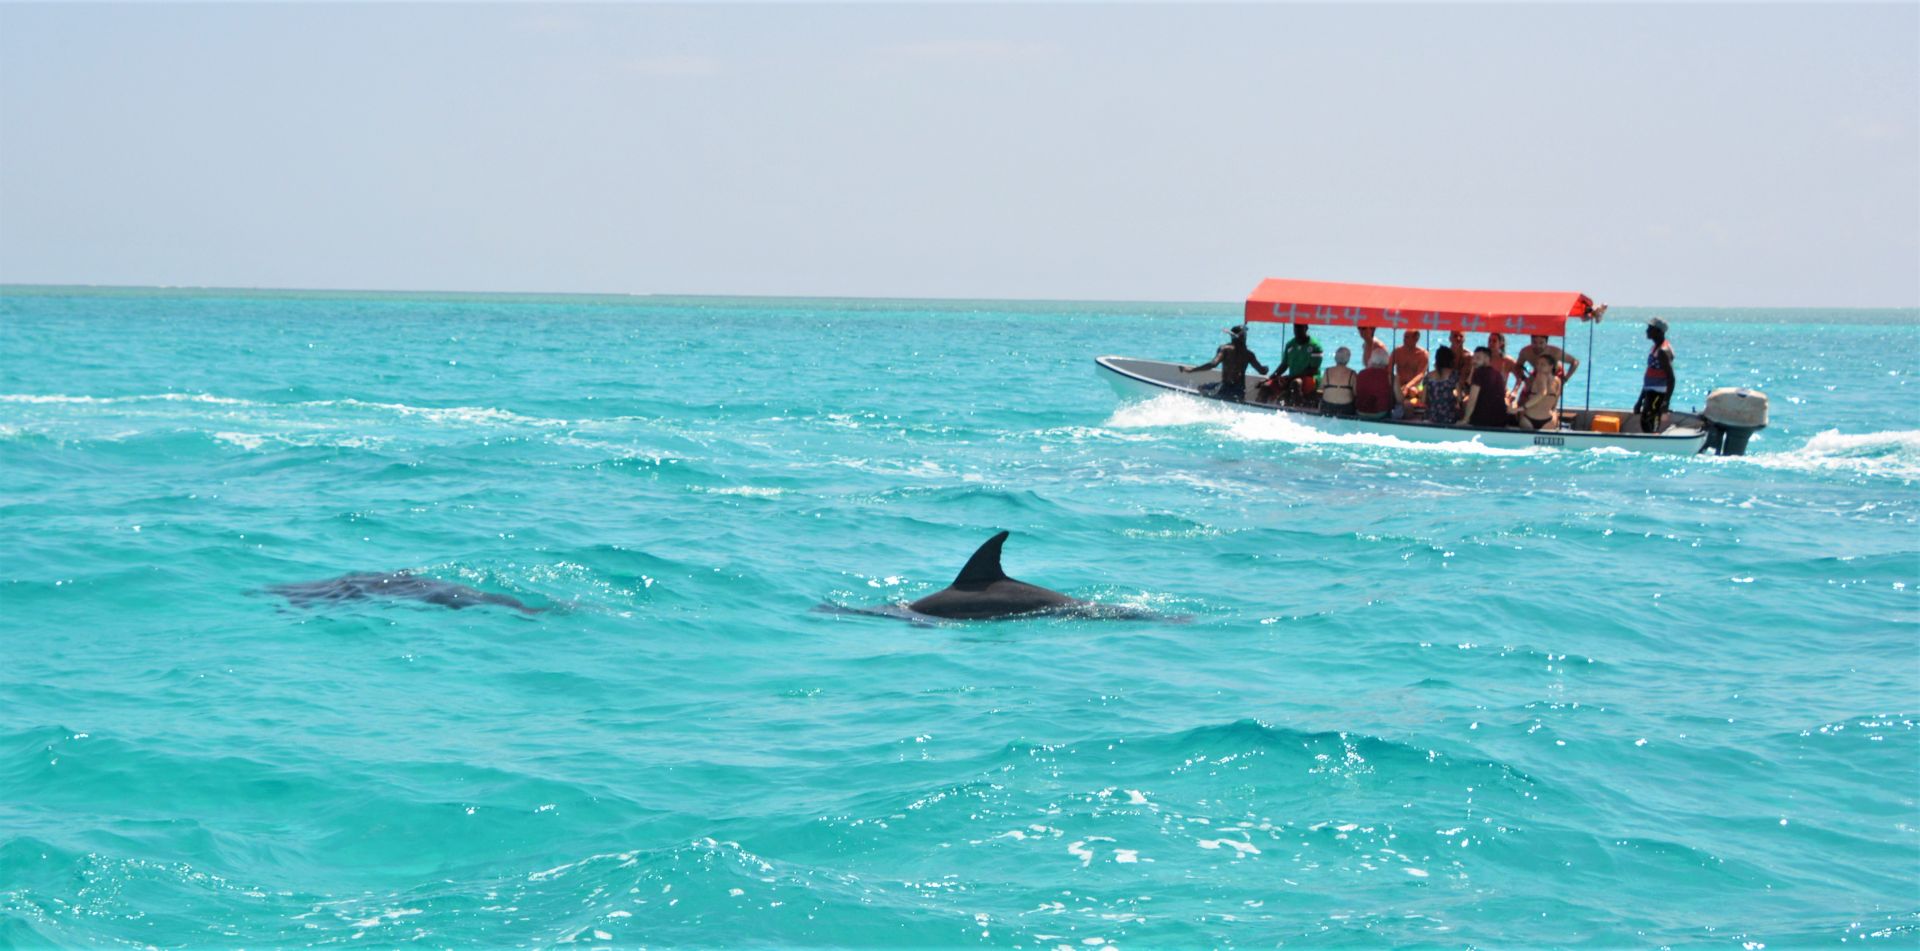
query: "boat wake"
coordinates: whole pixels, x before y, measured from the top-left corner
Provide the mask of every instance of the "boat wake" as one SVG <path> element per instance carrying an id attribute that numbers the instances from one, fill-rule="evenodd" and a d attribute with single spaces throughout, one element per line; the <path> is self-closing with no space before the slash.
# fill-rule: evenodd
<path id="1" fill-rule="evenodd" d="M 1500 456 L 1532 456 L 1552 449 L 1507 449 L 1485 446 L 1464 429 L 1457 440 L 1435 442 L 1413 441 L 1378 433 L 1329 433 L 1304 424 L 1284 414 L 1242 411 L 1217 402 L 1171 392 L 1142 402 L 1122 404 L 1106 422 L 1107 427 L 1127 429 L 1207 426 L 1230 438 L 1251 442 L 1281 442 L 1295 444 L 1402 449 L 1453 454 Z"/>
<path id="2" fill-rule="evenodd" d="M 1727 459 L 1733 461 L 1779 469 L 1814 472 L 1834 472 L 1903 479 L 1920 479 L 1920 430 L 1906 430 L 1865 433 L 1842 433 L 1836 430 L 1826 430 L 1815 435 L 1802 447 L 1776 452 L 1763 452 Z"/>

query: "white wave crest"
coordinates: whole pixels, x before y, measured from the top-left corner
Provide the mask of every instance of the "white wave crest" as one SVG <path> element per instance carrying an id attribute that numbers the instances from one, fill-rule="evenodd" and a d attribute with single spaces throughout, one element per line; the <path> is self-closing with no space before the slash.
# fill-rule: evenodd
<path id="1" fill-rule="evenodd" d="M 334 435 L 320 434 L 254 433 L 231 431 L 218 431 L 211 434 L 213 438 L 248 451 L 258 451 L 269 445 L 303 448 L 317 448 L 379 449 L 387 443 L 385 438 L 365 435 L 343 434 Z"/>
<path id="2" fill-rule="evenodd" d="M 404 416 L 417 416 L 435 423 L 498 424 L 511 424 L 541 427 L 564 427 L 572 424 L 567 420 L 527 416 L 506 410 L 490 407 L 457 406 L 451 407 L 419 407 L 401 403 L 371 402 L 348 398 L 347 399 L 314 401 L 298 404 L 302 406 L 340 406 L 388 411 Z"/>
<path id="3" fill-rule="evenodd" d="M 215 439 L 235 445 L 250 451 L 257 451 L 264 445 L 268 437 L 260 434 L 225 431 L 212 433 Z"/>
<path id="4" fill-rule="evenodd" d="M 1382 433 L 1331 433 L 1303 423 L 1289 414 L 1230 408 L 1225 404 L 1177 394 L 1167 394 L 1142 402 L 1122 405 L 1105 424 L 1113 428 L 1138 428 L 1185 426 L 1207 426 L 1222 430 L 1227 437 L 1252 442 L 1283 442 L 1291 444 L 1386 448 L 1475 455 L 1504 456 L 1529 456 L 1554 450 L 1533 448 L 1505 449 L 1487 446 L 1475 440 L 1467 430 L 1457 439 L 1433 442 L 1409 440 Z"/>
<path id="5" fill-rule="evenodd" d="M 1920 430 L 1905 430 L 1864 433 L 1842 433 L 1836 430 L 1826 430 L 1815 435 L 1803 447 L 1777 452 L 1765 452 L 1727 458 L 1732 461 L 1786 470 L 1844 472 L 1904 479 L 1920 479 Z"/>
<path id="6" fill-rule="evenodd" d="M 576 421 L 529 416 L 498 408 L 473 406 L 425 407 L 406 404 L 367 401 L 351 398 L 284 403 L 262 402 L 203 393 L 160 393 L 111 397 L 27 394 L 0 394 L 0 403 L 86 405 L 105 405 L 159 402 L 179 402 L 216 405 L 279 408 L 342 408 L 379 411 L 419 418 L 438 424 L 495 425 L 514 425 L 547 428 L 574 426 Z"/>
<path id="7" fill-rule="evenodd" d="M 0 402 L 30 404 L 92 404 L 101 405 L 157 401 L 198 403 L 220 405 L 258 405 L 251 401 L 200 393 L 163 393 L 115 397 L 78 396 L 54 394 L 0 394 Z"/>

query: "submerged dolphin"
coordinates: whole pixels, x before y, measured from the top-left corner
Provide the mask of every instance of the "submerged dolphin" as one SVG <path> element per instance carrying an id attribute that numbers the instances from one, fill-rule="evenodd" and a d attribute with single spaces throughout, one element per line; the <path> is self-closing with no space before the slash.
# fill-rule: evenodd
<path id="1" fill-rule="evenodd" d="M 1165 617 L 1143 609 L 1085 601 L 1008 577 L 1001 567 L 1001 550 L 1010 533 L 1003 531 L 990 538 L 972 556 L 949 587 L 905 605 L 879 609 L 848 609 L 823 606 L 824 611 L 900 617 L 921 622 L 929 618 L 956 620 L 980 620 L 1040 616 L 1060 616 L 1134 620 L 1155 619 L 1179 621 L 1185 618 Z"/>
<path id="2" fill-rule="evenodd" d="M 284 596 L 291 605 L 304 609 L 319 604 L 328 604 L 379 597 L 409 599 L 456 609 L 485 604 L 504 606 L 528 614 L 538 613 L 546 609 L 529 606 L 510 596 L 484 592 L 468 586 L 398 571 L 390 573 L 352 573 L 324 581 L 271 585 L 261 589 L 267 593 Z"/>

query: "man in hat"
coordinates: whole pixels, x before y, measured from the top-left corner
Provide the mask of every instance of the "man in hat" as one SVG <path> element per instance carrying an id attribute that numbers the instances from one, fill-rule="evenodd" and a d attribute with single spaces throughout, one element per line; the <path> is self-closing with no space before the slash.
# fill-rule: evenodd
<path id="1" fill-rule="evenodd" d="M 1181 368 L 1182 373 L 1199 372 L 1219 367 L 1221 372 L 1221 381 L 1217 384 L 1202 384 L 1201 393 L 1232 402 L 1244 402 L 1246 390 L 1246 370 L 1249 363 L 1262 374 L 1268 373 L 1268 368 L 1260 362 L 1246 344 L 1246 329 L 1244 325 L 1238 325 L 1225 329 L 1230 341 L 1219 347 L 1213 360 L 1203 365 Z"/>
<path id="2" fill-rule="evenodd" d="M 1657 433 L 1663 416 L 1669 408 L 1675 385 L 1673 366 L 1674 351 L 1666 336 L 1668 325 L 1664 318 L 1654 317 L 1649 320 L 1645 333 L 1652 345 L 1648 355 L 1640 397 L 1634 408 L 1640 415 L 1641 430 L 1646 433 Z"/>

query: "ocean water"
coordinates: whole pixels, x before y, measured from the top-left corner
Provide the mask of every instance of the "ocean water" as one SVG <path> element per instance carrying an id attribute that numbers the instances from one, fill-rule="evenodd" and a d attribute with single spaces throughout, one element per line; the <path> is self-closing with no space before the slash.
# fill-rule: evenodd
<path id="1" fill-rule="evenodd" d="M 1092 370 L 1102 352 L 1197 361 L 1212 351 L 1235 306 L 11 290 L 0 294 L 0 945 L 291 946 L 343 944 L 1088 948 L 1237 946 L 1912 947 L 1920 942 L 1920 481 L 1920 316 L 1913 312 L 1670 310 L 1684 406 L 1713 384 L 1757 385 L 1772 395 L 1773 423 L 1738 460 L 1488 449 L 1337 437 L 1180 398 L 1121 407 Z M 943 588 L 978 543 L 1006 528 L 1009 573 L 1068 593 L 1190 616 L 1186 623 L 1051 619 L 925 626 L 814 609 L 883 605 Z M 398 568 L 514 595 L 549 613 L 372 602 L 302 610 L 257 592 L 262 586 Z M 1597 334 L 1593 402 L 1624 405 L 1636 387 L 1641 310 L 1617 307 Z M 1280 329 L 1260 326 L 1252 345 L 1277 357 Z"/>

